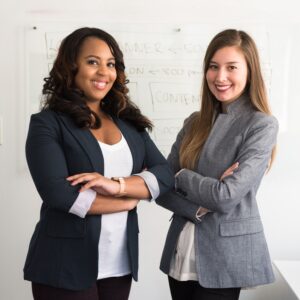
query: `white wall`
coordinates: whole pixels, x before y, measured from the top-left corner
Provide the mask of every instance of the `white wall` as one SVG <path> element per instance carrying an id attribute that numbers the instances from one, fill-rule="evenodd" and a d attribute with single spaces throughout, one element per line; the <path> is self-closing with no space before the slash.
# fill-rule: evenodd
<path id="1" fill-rule="evenodd" d="M 287 74 L 282 74 L 282 80 L 288 79 L 288 92 L 283 100 L 286 104 L 286 129 L 280 133 L 277 160 L 271 172 L 265 179 L 259 193 L 259 202 L 272 259 L 300 259 L 299 224 L 298 212 L 300 207 L 298 199 L 298 191 L 300 167 L 300 144 L 299 133 L 300 129 L 299 77 L 300 61 L 298 57 L 300 50 L 300 37 L 299 6 L 298 1 L 287 0 L 283 2 L 268 0 L 239 1 L 235 0 L 222 1 L 186 0 L 147 1 L 143 0 L 123 1 L 119 0 L 101 1 L 59 0 L 45 1 L 31 0 L 23 1 L 12 0 L 0 3 L 0 35 L 1 39 L 0 72 L 1 91 L 0 116 L 3 120 L 3 143 L 0 147 L 0 196 L 2 211 L 0 221 L 1 245 L 0 266 L 0 299 L 11 300 L 31 300 L 30 284 L 22 280 L 22 271 L 29 240 L 38 217 L 40 202 L 28 172 L 24 167 L 25 106 L 24 99 L 25 80 L 24 75 L 24 26 L 40 22 L 84 21 L 94 19 L 107 23 L 170 23 L 174 24 L 197 23 L 224 23 L 224 29 L 234 23 L 248 22 L 268 24 L 278 29 L 278 41 L 285 44 L 288 33 L 293 35 L 293 47 L 291 53 L 291 67 Z M 170 299 L 166 278 L 158 269 L 160 256 L 169 222 L 170 213 L 152 204 L 143 203 L 140 208 L 141 249 L 140 260 L 140 282 L 134 284 L 131 296 L 131 300 L 142 299 Z M 242 299 L 251 299 L 294 300 L 294 296 L 289 290 L 282 278 L 277 274 L 277 283 L 266 287 L 242 292 Z"/>

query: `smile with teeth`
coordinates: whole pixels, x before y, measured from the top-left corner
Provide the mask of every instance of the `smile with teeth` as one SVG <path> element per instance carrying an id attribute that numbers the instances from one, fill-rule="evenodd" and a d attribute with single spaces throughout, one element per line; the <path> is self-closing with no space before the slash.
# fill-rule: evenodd
<path id="1" fill-rule="evenodd" d="M 215 85 L 215 86 L 218 91 L 224 92 L 222 91 L 226 91 L 232 86 L 230 85 Z"/>
<path id="2" fill-rule="evenodd" d="M 108 82 L 102 81 L 94 81 L 96 80 L 92 81 L 93 84 L 97 89 L 102 90 L 106 87 L 107 83 Z"/>

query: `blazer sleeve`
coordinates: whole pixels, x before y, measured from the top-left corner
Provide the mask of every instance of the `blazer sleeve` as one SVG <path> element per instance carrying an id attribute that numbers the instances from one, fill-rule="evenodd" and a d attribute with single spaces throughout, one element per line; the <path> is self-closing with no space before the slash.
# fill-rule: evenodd
<path id="1" fill-rule="evenodd" d="M 244 196 L 254 187 L 259 186 L 261 179 L 265 173 L 270 161 L 271 153 L 275 145 L 278 129 L 278 122 L 273 116 L 265 116 L 264 117 L 256 118 L 255 122 L 248 131 L 235 161 L 239 162 L 239 166 L 233 175 L 227 177 L 221 181 L 217 179 L 203 176 L 191 170 L 184 169 L 176 178 L 176 185 L 183 191 L 186 199 L 195 203 L 212 211 L 223 213 L 229 212 L 233 208 L 240 203 Z"/>
<path id="2" fill-rule="evenodd" d="M 151 173 L 156 177 L 158 183 L 159 189 L 159 193 L 160 195 L 165 193 L 169 190 L 174 186 L 174 177 L 172 172 L 166 160 L 156 146 L 150 137 L 147 131 L 142 133 L 145 145 L 145 152 L 144 167 Z"/>
<path id="3" fill-rule="evenodd" d="M 50 111 L 45 111 L 32 116 L 29 127 L 29 130 L 26 143 L 26 157 L 29 169 L 35 185 L 40 196 L 45 204 L 53 208 L 63 211 L 68 212 L 79 194 L 78 187 L 72 187 L 66 179 L 69 174 L 64 152 L 61 143 L 60 129 L 55 117 Z"/>
<path id="4" fill-rule="evenodd" d="M 170 190 L 172 191 L 169 191 L 163 195 L 158 197 L 155 201 L 157 204 L 171 211 L 175 214 L 183 217 L 189 220 L 194 223 L 198 223 L 202 221 L 202 219 L 196 216 L 199 209 L 199 205 L 191 201 L 188 201 L 181 195 L 174 190 Z"/>
<path id="5" fill-rule="evenodd" d="M 176 214 L 186 218 L 195 223 L 202 221 L 196 217 L 197 212 L 199 208 L 198 204 L 186 200 L 183 195 L 173 189 L 161 196 L 156 199 L 156 203 L 161 206 L 175 213 Z M 185 120 L 183 128 L 179 132 L 176 138 L 175 142 L 172 146 L 171 151 L 167 159 L 170 166 L 173 172 L 173 176 L 180 170 L 179 157 L 179 151 L 183 136 L 186 130 L 186 125 L 188 121 L 191 117 Z"/>

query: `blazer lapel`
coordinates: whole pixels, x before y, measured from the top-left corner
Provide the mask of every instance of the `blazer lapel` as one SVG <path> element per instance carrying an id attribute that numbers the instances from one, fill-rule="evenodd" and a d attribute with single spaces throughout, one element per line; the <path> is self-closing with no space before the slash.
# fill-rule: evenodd
<path id="1" fill-rule="evenodd" d="M 123 121 L 117 118 L 113 117 L 114 122 L 116 123 L 123 135 L 127 142 L 131 152 L 133 161 L 133 168 L 132 173 L 136 173 L 140 171 L 137 168 L 137 155 L 138 155 L 136 143 L 136 134 L 133 134 L 133 132 L 130 128 L 130 127 L 126 125 Z"/>
<path id="2" fill-rule="evenodd" d="M 61 119 L 65 126 L 74 137 L 81 146 L 86 153 L 89 158 L 89 159 L 94 170 L 95 171 L 101 174 L 104 174 L 104 161 L 101 149 L 100 148 L 97 141 L 90 131 L 88 129 L 84 129 L 77 127 L 74 123 L 71 118 L 66 115 L 62 114 L 59 114 L 60 119 Z"/>

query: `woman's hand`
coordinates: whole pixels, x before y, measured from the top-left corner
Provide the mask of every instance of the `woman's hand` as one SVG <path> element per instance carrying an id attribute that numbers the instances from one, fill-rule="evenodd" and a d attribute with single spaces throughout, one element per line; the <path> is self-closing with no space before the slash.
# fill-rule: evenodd
<path id="1" fill-rule="evenodd" d="M 232 175 L 235 169 L 236 170 L 238 168 L 239 164 L 240 163 L 236 162 L 225 171 L 220 178 L 220 182 L 221 181 L 226 177 Z"/>
<path id="2" fill-rule="evenodd" d="M 108 195 L 113 196 L 118 194 L 120 190 L 120 184 L 117 182 L 105 177 L 102 175 L 98 173 L 94 172 L 95 173 L 83 173 L 74 175 L 67 178 L 68 181 L 71 182 L 71 185 L 74 186 L 78 184 L 82 184 L 80 191 L 81 192 L 82 192 L 90 188 L 91 188 L 101 195 L 110 196 Z"/>

